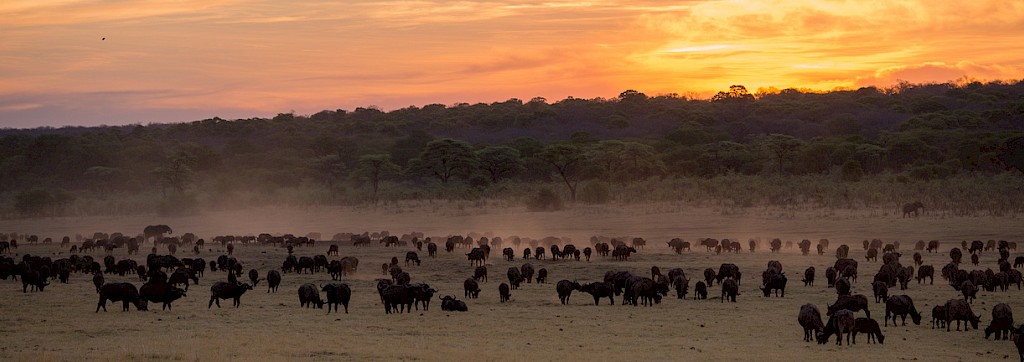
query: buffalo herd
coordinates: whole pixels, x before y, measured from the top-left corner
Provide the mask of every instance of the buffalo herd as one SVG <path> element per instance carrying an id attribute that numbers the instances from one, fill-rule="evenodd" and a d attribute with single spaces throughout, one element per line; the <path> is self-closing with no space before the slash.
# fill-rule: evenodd
<path id="1" fill-rule="evenodd" d="M 551 237 L 542 239 L 489 237 L 477 235 L 444 237 L 439 240 L 416 232 L 400 236 L 387 233 L 338 233 L 330 240 L 326 255 L 295 255 L 297 248 L 319 245 L 315 238 L 290 235 L 220 236 L 210 238 L 229 252 L 208 262 L 198 256 L 205 241 L 192 235 L 172 238 L 172 229 L 163 224 L 146 227 L 138 237 L 97 233 L 92 238 L 76 237 L 77 245 L 64 236 L 60 246 L 69 250 L 68 256 L 55 259 L 23 253 L 19 259 L 0 255 L 0 279 L 21 279 L 22 293 L 41 292 L 55 279 L 66 285 L 71 273 L 91 275 L 99 299 L 95 311 L 106 310 L 106 301 L 122 302 L 122 310 L 148 310 L 148 303 L 160 303 L 165 310 L 189 293 L 189 285 L 197 285 L 207 269 L 226 273 L 226 281 L 211 282 L 208 308 L 230 298 L 236 308 L 241 306 L 242 297 L 264 280 L 268 293 L 276 293 L 284 273 L 310 274 L 327 273 L 333 282 L 317 285 L 305 283 L 298 288 L 299 305 L 338 311 L 339 303 L 347 314 L 354 289 L 341 279 L 357 274 L 359 259 L 351 256 L 339 257 L 340 246 L 367 247 L 375 242 L 385 248 L 406 248 L 404 270 L 396 257 L 382 264 L 382 273 L 390 277 L 377 280 L 376 288 L 386 314 L 426 310 L 439 290 L 422 281 L 413 282 L 413 275 L 422 264 L 437 258 L 437 244 L 444 243 L 447 253 L 463 247 L 469 266 L 462 293 L 467 300 L 478 299 L 487 281 L 491 250 L 501 250 L 502 263 L 514 263 L 520 249 L 525 263 L 507 267 L 507 282 L 497 286 L 500 303 L 512 303 L 512 292 L 529 284 L 546 284 L 549 268 L 535 268 L 533 263 L 550 267 L 559 262 L 590 262 L 592 250 L 609 261 L 628 261 L 633 254 L 642 255 L 646 239 L 594 237 L 581 249 L 566 238 Z M 876 305 L 884 303 L 884 326 L 906 325 L 908 315 L 914 325 L 920 325 L 922 317 L 909 293 L 911 283 L 933 285 L 935 267 L 924 264 L 921 252 L 939 252 L 939 241 L 913 243 L 913 263 L 905 266 L 899 262 L 903 254 L 898 241 L 864 240 L 863 262 L 880 265 L 868 282 L 857 283 L 861 263 L 851 257 L 849 245 L 836 247 L 834 265 L 825 269 L 827 287 L 836 290 L 836 301 L 826 305 L 824 318 L 817 305 L 806 303 L 800 306 L 796 320 L 803 329 L 803 340 L 826 344 L 835 333 L 837 345 L 856 343 L 856 334 L 866 334 L 868 343 L 884 344 L 885 338 L 877 321 L 871 318 L 869 297 L 855 292 L 855 286 L 868 285 Z M 976 241 L 951 248 L 948 263 L 941 268 L 941 277 L 961 296 L 932 307 L 932 328 L 979 329 L 983 317 L 972 310 L 980 291 L 1006 292 L 1013 286 L 1021 289 L 1021 274 L 1016 268 L 1024 264 L 1024 256 L 1011 261 L 1009 251 L 1016 251 L 1016 242 Z M 562 278 L 553 286 L 560 303 L 566 306 L 574 292 L 590 294 L 596 306 L 606 297 L 612 306 L 618 296 L 621 305 L 656 306 L 674 289 L 677 299 L 688 299 L 690 279 L 681 268 L 671 268 L 665 274 L 655 265 L 649 277 L 624 270 L 610 270 L 595 282 L 581 283 L 573 279 L 584 276 L 555 275 Z M 741 292 L 743 273 L 737 265 L 725 261 L 716 268 L 705 268 L 695 283 L 692 300 L 707 299 L 709 287 L 720 287 L 719 302 L 738 303 L 746 298 Z M 234 246 L 266 245 L 288 250 L 279 269 L 268 270 L 262 279 L 257 268 L 248 269 L 248 283 L 238 281 L 246 261 L 238 259 Z M 1013 339 L 1024 362 L 1024 326 L 1015 326 L 1010 305 L 995 302 L 989 326 L 984 328 L 984 338 Z M 787 278 L 781 262 L 772 258 L 762 273 L 759 286 L 764 298 L 786 298 Z M 699 239 L 693 243 L 714 254 L 743 252 L 741 244 L 731 240 Z M 129 258 L 118 261 L 111 251 L 124 246 L 134 249 L 147 242 L 153 243 L 153 252 L 140 264 Z M 972 270 L 962 261 L 966 250 L 972 257 L 972 266 L 978 267 L 979 253 L 997 251 L 1000 257 L 994 268 Z M 26 235 L 0 234 L 0 254 L 16 252 L 19 241 L 40 240 Z M 468 311 L 470 305 L 452 295 L 440 295 L 442 311 Z M 691 243 L 678 238 L 666 242 L 675 255 L 691 251 Z M 140 288 L 129 282 L 107 282 L 105 276 L 135 274 L 143 283 Z M 803 288 L 813 288 L 816 271 L 813 266 L 803 270 Z M 767 241 L 768 256 L 780 252 L 784 244 L 779 238 Z M 173 255 L 180 245 L 190 247 L 196 255 L 190 259 Z M 830 244 L 826 238 L 817 242 L 817 255 L 824 255 Z M 921 205 L 908 204 L 903 210 L 906 217 L 917 213 Z M 805 240 L 794 244 L 807 256 L 812 242 Z M 106 255 L 100 260 L 92 256 L 99 244 Z M 760 241 L 750 239 L 748 252 L 755 253 Z M 424 245 L 429 249 L 425 262 L 418 256 Z M 166 245 L 167 255 L 156 253 L 158 245 Z"/>

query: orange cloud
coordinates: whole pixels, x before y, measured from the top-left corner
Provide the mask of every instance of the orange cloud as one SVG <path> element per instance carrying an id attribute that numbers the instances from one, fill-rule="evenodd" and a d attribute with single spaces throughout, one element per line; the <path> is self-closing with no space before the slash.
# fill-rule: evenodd
<path id="1" fill-rule="evenodd" d="M 954 81 L 965 77 L 982 81 L 1017 79 L 1024 79 L 1024 73 L 1021 68 L 999 65 L 982 65 L 967 61 L 963 61 L 952 65 L 938 62 L 904 66 L 887 67 L 876 71 L 874 75 L 860 78 L 855 82 L 859 86 L 886 86 L 902 81 L 913 83 L 937 83 Z"/>
<path id="2" fill-rule="evenodd" d="M 1024 2 L 997 0 L 963 2 L 905 1 L 699 0 L 666 2 L 658 0 L 613 1 L 437 0 L 356 0 L 343 2 L 254 0 L 126 0 L 114 2 L 95 0 L 1 1 L 0 56 L 0 106 L 0 127 L 25 120 L 51 125 L 57 122 L 97 122 L 146 115 L 147 120 L 189 121 L 173 117 L 248 116 L 377 105 L 387 110 L 430 103 L 491 102 L 514 98 L 613 97 L 626 88 L 649 93 L 712 94 L 729 86 L 826 89 L 867 85 L 888 85 L 896 81 L 941 82 L 966 76 L 987 80 L 1023 78 Z M 81 117 L 58 117 L 63 111 Z"/>

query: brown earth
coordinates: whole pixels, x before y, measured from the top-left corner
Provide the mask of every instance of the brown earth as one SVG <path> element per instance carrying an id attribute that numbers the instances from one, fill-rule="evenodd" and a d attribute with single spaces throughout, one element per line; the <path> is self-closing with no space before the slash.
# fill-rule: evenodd
<path id="1" fill-rule="evenodd" d="M 464 299 L 461 283 L 473 272 L 462 248 L 431 259 L 419 252 L 424 265 L 406 267 L 415 282 L 423 282 L 468 302 L 469 312 L 442 312 L 436 299 L 427 311 L 385 315 L 374 286 L 382 264 L 395 255 L 401 260 L 408 248 L 356 248 L 343 244 L 340 255 L 360 258 L 359 274 L 346 280 L 355 290 L 349 314 L 326 314 L 326 310 L 300 308 L 296 291 L 300 284 L 330 281 L 326 274 L 285 274 L 279 293 L 268 293 L 263 282 L 243 297 L 241 307 L 206 308 L 211 283 L 227 279 L 224 273 L 209 271 L 170 312 L 151 305 L 148 312 L 120 312 L 120 303 L 108 303 L 108 312 L 93 313 L 98 299 L 88 274 L 73 274 L 69 284 L 52 283 L 44 292 L 22 293 L 19 281 L 0 281 L 0 359 L 31 360 L 282 360 L 294 359 L 331 360 L 771 360 L 997 360 L 1018 358 L 1012 342 L 985 340 L 982 331 L 952 332 L 930 328 L 931 307 L 960 296 L 940 276 L 933 286 L 912 282 L 908 291 L 890 290 L 890 294 L 909 294 L 924 317 L 921 325 L 883 326 L 885 345 L 869 345 L 862 335 L 855 346 L 807 343 L 796 320 L 800 305 L 813 302 L 822 311 L 835 300 L 835 290 L 825 287 L 824 270 L 835 262 L 834 248 L 847 243 L 860 265 L 860 276 L 852 292 L 869 296 L 871 315 L 882 324 L 884 304 L 873 304 L 869 282 L 880 264 L 863 260 L 862 239 L 901 240 L 904 265 L 910 265 L 914 240 L 942 240 L 941 254 L 924 253 L 924 262 L 939 269 L 948 262 L 948 250 L 966 239 L 1024 241 L 1024 224 L 1013 218 L 943 218 L 927 214 L 913 220 L 868 211 L 788 210 L 690 208 L 675 204 L 611 207 L 580 207 L 555 213 L 533 213 L 515 209 L 480 209 L 467 205 L 436 203 L 411 206 L 329 209 L 269 209 L 210 213 L 192 217 L 91 217 L 0 221 L 0 232 L 34 233 L 46 237 L 103 232 L 139 233 L 146 224 L 169 224 L 176 233 L 192 232 L 208 240 L 216 235 L 320 232 L 327 238 L 335 233 L 390 230 L 393 235 L 422 230 L 427 236 L 491 232 L 496 236 L 570 237 L 578 248 L 589 246 L 589 236 L 642 236 L 649 244 L 626 263 L 596 256 L 592 262 L 529 260 L 537 268 L 549 269 L 549 284 L 527 284 L 513 292 L 510 303 L 499 303 L 497 290 L 509 266 L 522 266 L 521 249 L 511 264 L 494 252 L 487 264 L 490 276 L 479 299 Z M 727 262 L 737 264 L 744 273 L 738 304 L 719 302 L 720 285 L 711 287 L 709 301 L 679 300 L 672 293 L 655 307 L 594 305 L 590 295 L 574 292 L 569 305 L 560 305 L 553 284 L 560 280 L 599 281 L 607 270 L 624 270 L 649 277 L 651 266 L 684 268 L 693 285 L 705 269 Z M 698 237 L 731 238 L 746 246 L 748 238 L 792 240 L 829 238 L 832 244 L 825 256 L 803 256 L 794 248 L 772 255 L 764 242 L 756 252 L 716 255 L 699 249 L 674 255 L 664 242 L 676 236 L 695 243 Z M 234 251 L 247 270 L 255 267 L 262 274 L 279 267 L 286 255 L 285 249 L 262 246 L 239 246 Z M 991 307 L 1002 301 L 1024 314 L 1024 293 L 1014 288 L 1007 292 L 981 292 L 972 306 L 986 327 L 991 318 Z M 757 287 L 768 260 L 780 260 L 790 280 L 785 298 L 764 298 Z M 68 254 L 57 245 L 23 245 L 11 257 L 29 253 L 59 258 Z M 800 280 L 807 266 L 814 266 L 819 273 L 814 287 L 804 287 Z M 314 248 L 296 248 L 296 256 L 324 254 L 330 242 L 322 241 Z M 984 252 L 976 269 L 996 268 L 996 252 Z M 209 261 L 224 253 L 218 244 L 198 255 Z M 107 276 L 108 281 L 126 280 L 141 286 L 136 277 Z M 179 250 L 178 257 L 193 257 L 191 250 Z M 128 257 L 123 250 L 116 250 L 117 259 Z"/>

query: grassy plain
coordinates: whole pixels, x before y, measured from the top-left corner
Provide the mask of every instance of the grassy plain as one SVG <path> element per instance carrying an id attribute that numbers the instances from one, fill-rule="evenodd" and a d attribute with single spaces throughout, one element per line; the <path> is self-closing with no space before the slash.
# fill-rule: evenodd
<path id="1" fill-rule="evenodd" d="M 674 203 L 574 208 L 557 212 L 535 213 L 516 208 L 480 208 L 471 203 L 426 204 L 373 208 L 255 209 L 170 218 L 142 216 L 56 218 L 0 221 L 0 232 L 14 231 L 52 237 L 99 232 L 139 233 L 146 224 L 168 223 L 177 234 L 192 232 L 208 240 L 216 235 L 320 232 L 327 238 L 335 233 L 389 230 L 394 235 L 420 230 L 429 236 L 490 232 L 497 236 L 568 237 L 581 249 L 592 235 L 645 237 L 649 245 L 625 263 L 597 257 L 590 262 L 529 260 L 537 268 L 548 268 L 549 284 L 527 284 L 512 293 L 511 303 L 499 303 L 497 289 L 509 266 L 522 266 L 521 249 L 511 264 L 494 254 L 487 264 L 491 276 L 478 300 L 463 299 L 462 282 L 473 273 L 463 248 L 431 259 L 420 253 L 424 265 L 406 267 L 415 282 L 424 282 L 468 302 L 469 313 L 443 312 L 436 300 L 428 311 L 385 316 L 374 286 L 381 265 L 395 255 L 401 260 L 408 249 L 342 246 L 340 255 L 360 258 L 359 273 L 346 280 L 355 290 L 348 314 L 327 314 L 326 310 L 299 308 L 296 291 L 301 283 L 330 281 L 328 274 L 285 274 L 279 293 L 268 293 L 263 282 L 243 297 L 241 307 L 203 308 L 210 298 L 209 285 L 227 276 L 211 271 L 167 312 L 151 305 L 148 312 L 120 312 L 120 303 L 108 303 L 108 312 L 94 313 L 97 297 L 88 274 L 73 274 L 69 284 L 51 284 L 43 293 L 21 293 L 21 282 L 0 281 L 0 359 L 11 360 L 526 360 L 866 360 L 998 360 L 1018 358 L 1012 342 L 985 340 L 981 331 L 960 332 L 930 329 L 931 307 L 960 296 L 939 277 L 932 286 L 912 282 L 908 291 L 891 290 L 890 294 L 909 294 L 925 317 L 921 325 L 884 326 L 885 345 L 868 345 L 863 335 L 853 347 L 805 343 L 796 318 L 800 305 L 813 302 L 822 310 L 836 298 L 834 290 L 825 287 L 824 270 L 834 262 L 834 248 L 847 243 L 860 265 L 860 277 L 852 292 L 871 296 L 869 281 L 880 263 L 864 261 L 861 240 L 873 238 L 903 242 L 903 265 L 910 265 L 913 241 L 940 239 L 942 254 L 924 254 L 924 262 L 938 269 L 948 261 L 947 251 L 963 240 L 1005 239 L 1024 243 L 1024 223 L 1013 217 L 951 217 L 928 213 L 912 220 L 877 211 L 693 208 Z M 710 288 L 711 300 L 676 300 L 672 294 L 655 307 L 594 305 L 589 295 L 575 292 L 567 305 L 560 305 L 553 284 L 559 280 L 598 281 L 607 270 L 625 270 L 647 276 L 651 266 L 683 268 L 694 284 L 706 267 L 716 268 L 723 262 L 736 263 L 745 274 L 738 303 L 719 303 L 720 286 Z M 795 247 L 773 255 L 763 246 L 755 252 L 715 255 L 696 248 L 677 256 L 663 243 L 676 236 L 695 243 L 701 237 L 739 239 L 746 248 L 748 238 L 798 240 L 828 238 L 833 244 L 825 256 L 801 256 Z M 247 270 L 254 267 L 262 274 L 279 267 L 286 254 L 285 249 L 246 245 L 234 251 Z M 758 289 L 760 273 L 770 259 L 780 260 L 790 280 L 785 298 L 764 298 Z M 991 307 L 1003 301 L 1024 314 L 1024 293 L 1014 288 L 1007 292 L 981 292 L 973 307 L 985 327 L 991 319 Z M 22 245 L 11 257 L 29 253 L 57 258 L 68 253 L 55 245 Z M 799 281 L 808 265 L 819 270 L 815 286 L 806 288 Z M 325 254 L 328 241 L 311 248 L 296 248 L 296 256 Z M 977 269 L 996 268 L 997 253 L 985 252 Z M 882 323 L 885 305 L 872 303 L 871 316 Z M 210 260 L 223 253 L 216 244 L 198 256 Z M 108 281 L 127 280 L 141 286 L 136 277 L 106 276 Z M 189 249 L 177 256 L 193 257 Z M 127 257 L 121 249 L 114 256 Z"/>

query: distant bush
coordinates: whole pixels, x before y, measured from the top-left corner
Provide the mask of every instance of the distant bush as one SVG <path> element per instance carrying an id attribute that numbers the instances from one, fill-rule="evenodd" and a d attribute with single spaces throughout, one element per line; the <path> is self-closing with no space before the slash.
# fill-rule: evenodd
<path id="1" fill-rule="evenodd" d="M 860 181 L 864 174 L 861 164 L 855 160 L 849 160 L 843 164 L 841 171 L 842 180 L 849 182 L 855 182 Z"/>
<path id="2" fill-rule="evenodd" d="M 23 215 L 28 216 L 37 216 L 41 215 L 49 208 L 53 201 L 53 197 L 48 190 L 41 188 L 34 188 L 20 192 L 16 197 L 15 209 Z"/>
<path id="3" fill-rule="evenodd" d="M 555 192 L 550 189 L 545 187 L 540 189 L 535 196 L 527 201 L 527 209 L 531 211 L 555 211 L 563 209 L 564 205 L 562 200 Z"/>
<path id="4" fill-rule="evenodd" d="M 607 183 L 595 181 L 586 183 L 581 186 L 577 198 L 581 201 L 587 204 L 604 204 L 610 202 L 612 198 L 610 186 Z"/>
<path id="5" fill-rule="evenodd" d="M 924 181 L 936 179 L 940 180 L 949 178 L 954 173 L 952 169 L 945 165 L 926 164 L 926 165 L 915 166 L 909 170 L 909 176 L 914 179 Z"/>

